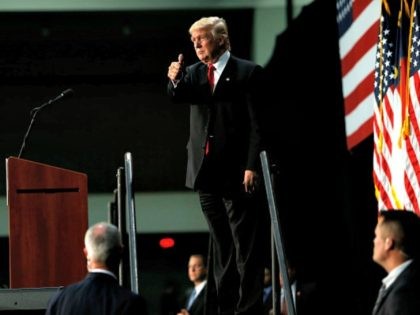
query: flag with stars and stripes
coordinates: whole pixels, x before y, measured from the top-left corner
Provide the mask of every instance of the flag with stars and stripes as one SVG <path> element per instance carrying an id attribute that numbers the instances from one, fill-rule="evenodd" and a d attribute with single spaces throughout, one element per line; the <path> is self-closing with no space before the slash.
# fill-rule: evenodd
<path id="1" fill-rule="evenodd" d="M 418 214 L 420 214 L 420 143 L 420 129 L 419 125 L 420 117 L 420 39 L 420 5 L 418 1 L 413 1 L 412 18 L 410 33 L 410 39 L 408 48 L 409 52 L 409 95 L 408 93 L 409 100 L 407 114 L 407 134 L 406 141 L 407 161 L 405 171 L 405 187 L 409 201 L 407 208 L 412 209 Z"/>
<path id="2" fill-rule="evenodd" d="M 417 119 L 420 107 L 417 92 L 419 82 L 418 73 L 419 68 L 418 41 L 417 0 L 382 0 L 380 27 L 377 46 L 374 89 L 376 105 L 374 109 L 374 160 L 373 175 L 376 195 L 378 202 L 378 210 L 397 209 L 406 209 L 419 213 L 419 156 L 418 145 L 419 133 Z"/>
<path id="3" fill-rule="evenodd" d="M 374 73 L 375 57 L 381 5 L 381 0 L 336 0 L 337 18 L 339 37 L 339 47 L 341 63 L 342 82 L 345 116 L 345 124 L 348 150 L 352 148 L 372 134 L 373 109 L 375 104 L 373 87 L 374 81 Z"/>

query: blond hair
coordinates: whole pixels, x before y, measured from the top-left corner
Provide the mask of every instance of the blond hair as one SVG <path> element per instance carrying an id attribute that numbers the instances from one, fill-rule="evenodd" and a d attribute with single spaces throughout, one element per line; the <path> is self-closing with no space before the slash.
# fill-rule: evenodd
<path id="1" fill-rule="evenodd" d="M 226 21 L 222 18 L 214 16 L 212 17 L 203 17 L 192 24 L 189 30 L 190 35 L 196 30 L 201 29 L 205 29 L 210 31 L 215 39 L 224 38 L 223 42 L 224 44 L 222 48 L 229 50 L 231 49 L 227 25 Z"/>

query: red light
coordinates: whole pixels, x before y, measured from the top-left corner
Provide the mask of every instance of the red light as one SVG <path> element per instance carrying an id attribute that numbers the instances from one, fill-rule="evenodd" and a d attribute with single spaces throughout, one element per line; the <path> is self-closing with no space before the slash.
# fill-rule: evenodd
<path id="1" fill-rule="evenodd" d="M 169 237 L 165 237 L 165 238 L 160 239 L 159 244 L 161 248 L 166 249 L 174 247 L 175 243 L 174 239 Z"/>

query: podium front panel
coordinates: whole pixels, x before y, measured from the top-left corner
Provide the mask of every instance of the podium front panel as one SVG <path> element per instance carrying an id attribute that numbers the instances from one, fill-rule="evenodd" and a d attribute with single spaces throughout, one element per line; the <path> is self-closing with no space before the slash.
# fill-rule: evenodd
<path id="1" fill-rule="evenodd" d="M 87 174 L 80 173 L 40 163 L 12 157 L 6 160 L 7 182 L 7 199 L 9 211 L 9 236 L 10 288 L 30 288 L 63 286 L 82 279 L 86 273 L 86 262 L 83 254 L 84 240 L 84 234 L 88 226 L 87 203 Z"/>

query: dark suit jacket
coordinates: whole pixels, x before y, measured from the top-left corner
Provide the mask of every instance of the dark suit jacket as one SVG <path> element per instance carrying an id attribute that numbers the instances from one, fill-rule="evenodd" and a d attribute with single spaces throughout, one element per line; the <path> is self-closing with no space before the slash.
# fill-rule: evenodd
<path id="1" fill-rule="evenodd" d="M 413 262 L 400 274 L 392 285 L 386 290 L 384 295 L 378 306 L 376 313 L 372 315 L 416 315 L 420 314 L 420 276 L 418 264 Z"/>
<path id="2" fill-rule="evenodd" d="M 169 81 L 168 92 L 175 103 L 190 103 L 190 137 L 187 145 L 188 155 L 186 186 L 193 189 L 213 188 L 217 187 L 223 190 L 242 187 L 243 176 L 245 169 L 257 170 L 259 163 L 259 154 L 261 150 L 261 137 L 258 116 L 257 99 L 260 88 L 262 73 L 261 67 L 249 61 L 231 55 L 212 95 L 207 78 L 207 66 L 201 62 L 192 65 L 187 68 L 176 88 Z M 211 144 L 211 151 L 206 170 L 202 168 L 206 141 L 209 134 L 213 136 Z"/>
<path id="3" fill-rule="evenodd" d="M 60 314 L 73 315 L 122 315 L 131 314 L 144 315 L 146 312 L 145 302 L 142 297 L 125 288 L 121 287 L 116 279 L 109 275 L 101 273 L 89 273 L 82 281 L 68 286 L 61 289 L 50 300 L 47 307 L 46 315 Z"/>
<path id="4" fill-rule="evenodd" d="M 206 287 L 205 285 L 193 302 L 189 310 L 188 311 L 190 315 L 204 315 L 205 305 L 205 295 Z"/>
<path id="5" fill-rule="evenodd" d="M 268 315 L 270 314 L 270 310 L 272 310 L 273 306 L 273 291 L 271 290 L 269 294 L 267 296 L 266 300 L 263 300 L 263 313 L 264 315 Z"/>

